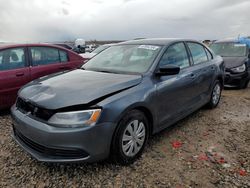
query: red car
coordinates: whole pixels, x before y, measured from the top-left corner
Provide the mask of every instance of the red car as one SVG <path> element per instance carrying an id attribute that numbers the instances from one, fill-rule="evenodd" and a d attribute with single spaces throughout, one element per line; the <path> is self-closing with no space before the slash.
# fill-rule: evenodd
<path id="1" fill-rule="evenodd" d="M 16 45 L 1 45 L 0 48 L 0 109 L 7 108 L 14 104 L 19 88 L 29 82 L 40 77 L 50 74 L 66 70 L 74 69 L 80 66 L 84 63 L 84 58 L 77 54 L 71 51 L 61 47 L 53 45 L 45 44 L 20 44 Z"/>

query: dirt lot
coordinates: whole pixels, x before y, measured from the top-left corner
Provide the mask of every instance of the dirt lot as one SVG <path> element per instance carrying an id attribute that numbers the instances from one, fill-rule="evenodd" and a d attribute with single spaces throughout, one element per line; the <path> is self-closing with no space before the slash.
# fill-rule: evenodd
<path id="1" fill-rule="evenodd" d="M 246 90 L 227 90 L 223 92 L 223 97 L 221 102 L 217 109 L 211 110 L 202 109 L 170 128 L 158 134 L 151 139 L 141 159 L 136 162 L 132 165 L 127 167 L 116 165 L 109 162 L 104 162 L 96 164 L 60 165 L 50 165 L 37 162 L 21 150 L 19 146 L 13 142 L 10 135 L 11 131 L 11 122 L 10 115 L 6 112 L 0 116 L 0 124 L 1 128 L 0 137 L 0 187 L 174 187 L 178 188 L 191 187 L 250 187 L 250 87 Z"/>

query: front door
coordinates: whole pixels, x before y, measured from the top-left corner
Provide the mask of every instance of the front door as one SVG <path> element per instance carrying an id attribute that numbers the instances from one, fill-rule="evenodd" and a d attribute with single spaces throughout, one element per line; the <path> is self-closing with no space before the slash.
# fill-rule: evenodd
<path id="1" fill-rule="evenodd" d="M 177 75 L 166 76 L 156 77 L 156 84 L 157 92 L 156 96 L 157 110 L 157 117 L 159 126 L 165 127 L 173 122 L 179 118 L 189 110 L 189 104 L 191 100 L 192 102 L 194 90 L 193 86 L 195 81 L 195 78 L 193 74 L 190 70 L 191 69 L 190 64 L 190 60 L 184 43 L 180 42 L 172 45 L 168 48 L 162 57 L 159 63 L 159 66 L 165 66 L 163 65 L 173 64 L 179 66 L 181 69 L 179 74 Z"/>
<path id="2" fill-rule="evenodd" d="M 11 106 L 15 101 L 17 94 L 18 90 L 24 85 L 29 82 L 30 78 L 30 72 L 29 67 L 27 64 L 27 57 L 25 53 L 26 49 L 23 47 L 19 48 L 11 48 L 0 51 L 0 109 L 6 108 Z"/>

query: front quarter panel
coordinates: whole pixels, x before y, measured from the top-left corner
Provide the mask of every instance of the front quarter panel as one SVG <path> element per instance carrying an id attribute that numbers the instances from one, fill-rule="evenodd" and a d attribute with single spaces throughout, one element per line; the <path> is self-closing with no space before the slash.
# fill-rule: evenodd
<path id="1" fill-rule="evenodd" d="M 220 56 L 216 56 L 214 60 L 215 64 L 217 65 L 216 72 L 216 78 L 220 78 L 222 81 L 224 86 L 225 67 L 225 65 L 222 57 Z"/>
<path id="2" fill-rule="evenodd" d="M 150 112 L 153 117 L 153 124 L 157 123 L 156 122 L 155 115 L 154 99 L 155 101 L 155 89 L 154 85 L 151 80 L 150 77 L 144 77 L 142 81 L 139 85 L 112 96 L 104 100 L 97 104 L 97 105 L 102 107 L 103 111 L 101 117 L 100 116 L 99 122 L 112 122 L 118 124 L 118 123 L 125 114 L 129 111 L 135 108 L 141 107 L 145 108 L 150 111 Z"/>

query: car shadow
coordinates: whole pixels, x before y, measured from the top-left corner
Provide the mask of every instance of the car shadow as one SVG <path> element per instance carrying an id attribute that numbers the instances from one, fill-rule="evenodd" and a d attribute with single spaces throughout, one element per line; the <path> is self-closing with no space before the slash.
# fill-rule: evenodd
<path id="1" fill-rule="evenodd" d="M 186 121 L 187 122 L 195 116 L 197 116 L 199 112 L 205 111 L 209 111 L 211 109 L 209 109 L 205 106 L 197 110 L 192 113 L 184 118 L 171 125 L 167 127 L 155 134 L 151 136 L 148 142 L 149 147 L 152 143 L 152 145 L 156 144 L 154 143 L 160 141 L 161 139 L 167 135 L 172 133 L 180 128 L 180 127 L 185 126 Z"/>
<path id="2" fill-rule="evenodd" d="M 0 116 L 3 116 L 10 115 L 10 109 L 3 109 L 5 110 L 0 110 Z"/>
<path id="3" fill-rule="evenodd" d="M 236 87 L 232 87 L 224 86 L 224 90 L 242 90 L 240 88 Z"/>

